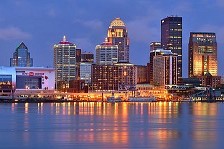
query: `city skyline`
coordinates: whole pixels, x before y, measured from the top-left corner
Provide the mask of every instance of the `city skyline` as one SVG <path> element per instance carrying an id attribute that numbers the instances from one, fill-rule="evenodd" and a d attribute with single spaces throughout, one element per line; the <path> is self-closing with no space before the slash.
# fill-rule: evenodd
<path id="1" fill-rule="evenodd" d="M 224 64 L 224 61 L 221 56 L 224 38 L 223 34 L 224 30 L 222 26 L 224 20 L 220 19 L 214 19 L 214 17 L 218 17 L 223 11 L 224 4 L 220 0 L 215 1 L 211 4 L 206 0 L 200 2 L 188 1 L 189 2 L 181 1 L 175 3 L 171 0 L 166 2 L 162 1 L 152 2 L 147 1 L 133 2 L 129 2 L 127 5 L 128 0 L 118 1 L 113 1 L 103 2 L 96 0 L 94 4 L 88 5 L 88 0 L 80 1 L 75 1 L 67 0 L 53 5 L 51 1 L 43 3 L 39 2 L 31 2 L 24 0 L 15 2 L 11 0 L 4 2 L 2 2 L 0 20 L 0 48 L 4 55 L 0 60 L 0 65 L 9 66 L 9 59 L 14 51 L 15 47 L 24 40 L 35 62 L 33 66 L 53 66 L 53 59 L 49 60 L 49 57 L 53 58 L 53 45 L 59 41 L 63 35 L 67 36 L 68 40 L 76 44 L 78 48 L 94 53 L 96 45 L 102 43 L 104 39 L 111 21 L 117 17 L 120 17 L 126 25 L 129 33 L 130 43 L 130 63 L 145 65 L 149 60 L 149 43 L 155 41 L 160 41 L 160 20 L 168 16 L 175 15 L 181 16 L 183 19 L 183 68 L 188 68 L 188 45 L 190 32 L 213 32 L 217 34 L 218 49 L 219 75 L 224 74 L 224 70 L 221 69 Z M 187 77 L 187 70 L 183 69 L 183 77 Z M 165 5 L 169 3 L 172 3 L 174 10 Z M 196 9 L 199 7 L 203 7 L 203 9 Z M 99 7 L 102 9 L 97 9 Z"/>

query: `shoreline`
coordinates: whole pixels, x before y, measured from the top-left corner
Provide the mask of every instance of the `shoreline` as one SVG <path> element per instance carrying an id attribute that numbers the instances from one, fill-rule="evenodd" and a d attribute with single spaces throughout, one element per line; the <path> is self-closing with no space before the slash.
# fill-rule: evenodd
<path id="1" fill-rule="evenodd" d="M 100 102 L 104 103 L 102 102 L 111 103 L 121 103 L 125 102 L 132 103 L 146 103 L 163 102 L 205 102 L 209 103 L 220 102 L 224 102 L 224 100 L 200 100 L 196 101 L 188 100 L 165 100 L 149 101 L 127 101 L 127 100 L 116 102 L 109 102 L 105 100 L 84 100 L 76 99 L 72 100 L 62 99 L 57 99 L 37 98 L 31 99 L 33 98 L 28 98 L 30 99 L 0 99 L 0 104 L 3 103 L 58 103 L 75 102 Z"/>

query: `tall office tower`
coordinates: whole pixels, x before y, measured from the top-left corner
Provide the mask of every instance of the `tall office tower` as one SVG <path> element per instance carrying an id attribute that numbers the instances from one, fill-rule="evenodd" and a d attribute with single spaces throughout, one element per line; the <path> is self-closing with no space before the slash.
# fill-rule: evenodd
<path id="1" fill-rule="evenodd" d="M 215 33 L 197 32 L 191 32 L 190 35 L 189 43 L 188 48 L 189 52 L 189 66 L 188 73 L 189 77 L 194 77 L 198 78 L 202 81 L 202 85 L 204 86 L 208 86 L 215 87 L 220 84 L 221 78 L 220 76 L 216 76 L 218 75 L 217 48 L 216 35 Z"/>
<path id="2" fill-rule="evenodd" d="M 118 45 L 118 62 L 129 62 L 129 43 L 128 32 L 126 28 L 125 23 L 119 18 L 115 18 L 111 23 L 108 30 L 108 34 L 107 37 L 108 41 L 114 45 Z"/>
<path id="3" fill-rule="evenodd" d="M 174 53 L 177 53 L 178 57 L 178 81 L 180 81 L 182 77 L 182 17 L 172 16 L 165 18 L 161 20 L 161 40 L 162 48 L 164 49 L 171 50 L 173 54 Z"/>
<path id="4" fill-rule="evenodd" d="M 65 84 L 67 85 L 62 87 L 64 88 L 69 88 L 69 81 L 72 80 L 76 79 L 76 68 L 77 70 L 76 61 L 76 45 L 66 40 L 66 37 L 64 36 L 62 41 L 57 44 L 54 45 L 54 65 L 56 77 L 55 76 L 56 82 L 56 87 L 57 89 L 61 89 L 61 84 Z"/>
<path id="5" fill-rule="evenodd" d="M 118 45 L 114 45 L 106 40 L 103 44 L 99 45 L 96 46 L 96 64 L 101 65 L 111 65 L 118 62 Z"/>
<path id="6" fill-rule="evenodd" d="M 30 52 L 28 50 L 27 46 L 22 42 L 16 49 L 16 50 L 13 54 L 13 58 L 10 58 L 10 66 L 13 67 L 32 67 L 33 65 L 33 60 L 34 59 L 30 58 Z"/>
<path id="7" fill-rule="evenodd" d="M 205 33 L 195 32 L 191 32 L 190 35 L 188 51 L 189 49 L 189 69 L 188 71 L 189 77 L 200 76 L 202 76 L 206 74 L 206 73 L 210 73 L 213 76 L 217 76 L 217 46 L 216 37 L 215 33 Z"/>
<path id="8" fill-rule="evenodd" d="M 161 46 L 161 42 L 151 42 L 150 45 L 150 51 L 157 50 L 157 49 L 161 49 L 162 47 Z"/>
<path id="9" fill-rule="evenodd" d="M 177 84 L 178 77 L 177 68 L 177 61 L 178 57 L 177 54 L 171 52 L 171 50 L 161 50 L 161 52 L 159 55 L 155 55 L 153 59 L 153 81 L 154 85 L 162 86 L 166 85 Z"/>

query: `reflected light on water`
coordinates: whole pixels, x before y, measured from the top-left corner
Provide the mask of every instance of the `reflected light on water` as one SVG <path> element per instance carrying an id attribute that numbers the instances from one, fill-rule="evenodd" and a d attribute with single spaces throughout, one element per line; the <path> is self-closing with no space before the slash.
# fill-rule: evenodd
<path id="1" fill-rule="evenodd" d="M 10 121 L 4 122 L 2 127 L 8 128 L 14 132 L 6 136 L 14 142 L 20 142 L 30 148 L 35 148 L 36 141 L 41 144 L 40 140 L 47 142 L 45 148 L 61 148 L 67 145 L 75 146 L 77 145 L 82 148 L 159 148 L 163 149 L 182 148 L 184 142 L 189 142 L 187 148 L 207 148 L 221 140 L 224 135 L 224 121 L 222 111 L 224 111 L 224 104 L 210 103 L 194 103 L 162 102 L 140 103 L 131 103 L 127 102 L 117 103 L 95 102 L 69 102 L 67 103 L 33 103 L 0 105 L 0 108 L 3 109 L 0 114 L 4 115 L 2 111 L 6 111 L 7 117 Z M 0 136 L 0 140 L 5 139 Z M 15 139 L 20 137 L 20 141 Z"/>
<path id="2" fill-rule="evenodd" d="M 25 103 L 25 113 L 26 115 L 29 111 L 29 103 Z"/>

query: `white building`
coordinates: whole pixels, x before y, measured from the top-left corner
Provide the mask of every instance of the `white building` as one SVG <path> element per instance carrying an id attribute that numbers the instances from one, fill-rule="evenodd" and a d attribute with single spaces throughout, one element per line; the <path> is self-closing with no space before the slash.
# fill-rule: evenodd
<path id="1" fill-rule="evenodd" d="M 99 45 L 96 46 L 96 64 L 101 65 L 111 65 L 118 62 L 118 45 L 114 45 L 106 41 L 103 44 Z"/>
<path id="2" fill-rule="evenodd" d="M 62 41 L 57 44 L 54 45 L 54 66 L 56 73 L 56 80 L 57 83 L 56 86 L 57 89 L 59 85 L 58 81 L 59 82 L 63 81 L 67 83 L 71 80 L 74 80 L 77 76 L 77 71 L 76 73 L 77 68 L 76 59 L 76 45 L 66 40 L 66 37 L 64 36 Z"/>
<path id="3" fill-rule="evenodd" d="M 21 89 L 21 90 L 25 89 L 34 90 L 54 90 L 55 88 L 55 69 L 53 68 L 33 67 L 0 67 L 0 90 L 3 91 L 8 91 L 16 89 L 16 90 Z"/>

